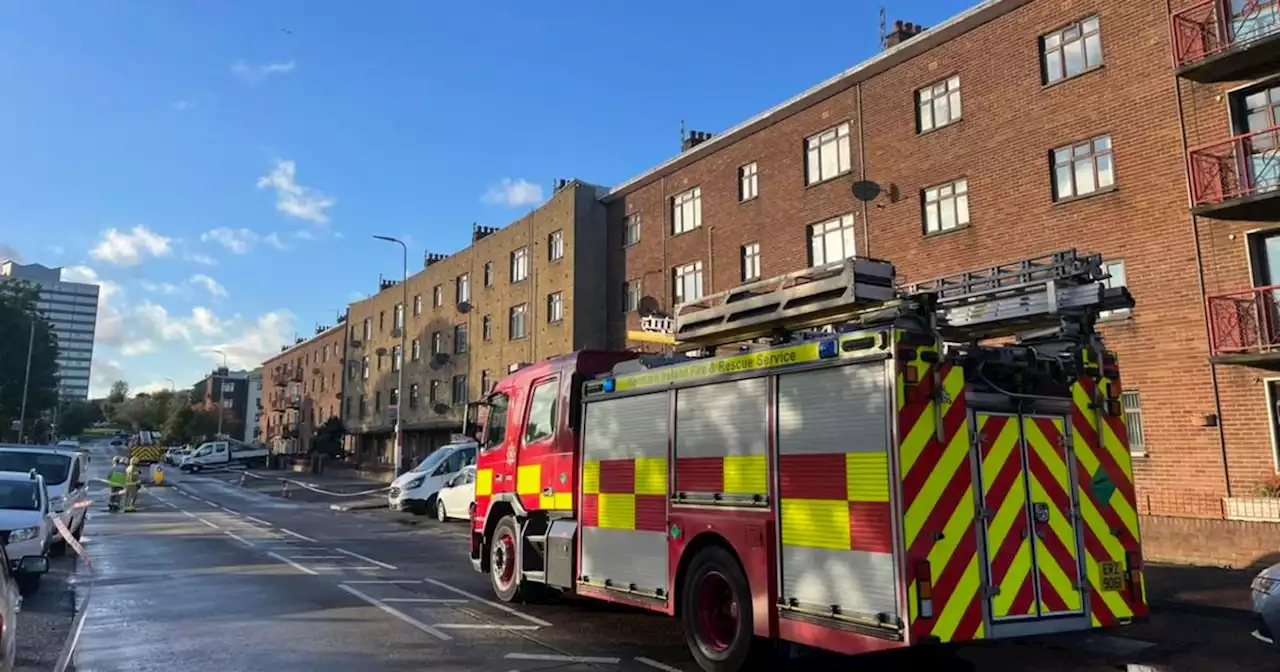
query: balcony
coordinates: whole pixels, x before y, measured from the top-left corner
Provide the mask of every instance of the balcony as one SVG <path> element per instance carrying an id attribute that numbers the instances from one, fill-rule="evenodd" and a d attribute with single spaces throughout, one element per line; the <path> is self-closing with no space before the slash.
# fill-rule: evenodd
<path id="1" fill-rule="evenodd" d="M 285 398 L 285 403 L 288 408 L 293 409 L 300 409 L 302 405 L 302 399 L 301 395 L 290 395 Z"/>
<path id="2" fill-rule="evenodd" d="M 1188 158 L 1189 177 L 1191 185 L 1193 213 L 1219 219 L 1257 221 L 1280 221 L 1280 126 L 1261 131 L 1236 136 L 1230 139 L 1190 150 Z"/>
<path id="3" fill-rule="evenodd" d="M 1250 79 L 1267 72 L 1275 71 L 1280 60 L 1280 0 L 1205 0 L 1171 14 L 1172 47 L 1176 72 L 1180 76 L 1193 81 L 1204 83 Z"/>
<path id="4" fill-rule="evenodd" d="M 303 381 L 303 370 L 300 368 L 295 368 L 289 372 L 288 377 L 289 382 L 297 382 L 299 383 Z"/>
<path id="5" fill-rule="evenodd" d="M 271 376 L 272 384 L 276 387 L 286 387 L 289 381 L 289 378 L 286 372 L 277 372 Z"/>
<path id="6" fill-rule="evenodd" d="M 282 398 L 277 398 L 270 401 L 270 406 L 271 410 L 278 412 L 282 412 L 286 410 L 285 400 Z"/>
<path id="7" fill-rule="evenodd" d="M 1252 365 L 1273 370 L 1280 370 L 1280 285 L 1253 288 L 1207 298 L 1210 344 L 1210 360 L 1215 363 Z"/>

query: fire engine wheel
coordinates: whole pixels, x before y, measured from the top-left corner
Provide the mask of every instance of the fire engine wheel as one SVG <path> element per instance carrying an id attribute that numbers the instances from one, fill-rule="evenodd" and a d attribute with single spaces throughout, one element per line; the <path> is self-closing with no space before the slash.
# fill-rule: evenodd
<path id="1" fill-rule="evenodd" d="M 502 602 L 511 602 L 518 599 L 520 591 L 520 574 L 518 566 L 518 527 L 514 517 L 508 515 L 500 521 L 495 529 L 490 547 L 490 576 L 495 594 Z"/>
<path id="2" fill-rule="evenodd" d="M 752 605 L 749 585 L 735 558 L 723 548 L 713 546 L 704 549 L 692 560 L 682 590 L 682 626 L 689 649 L 701 667 L 709 672 L 736 671 L 744 668 L 755 647 L 752 624 Z"/>

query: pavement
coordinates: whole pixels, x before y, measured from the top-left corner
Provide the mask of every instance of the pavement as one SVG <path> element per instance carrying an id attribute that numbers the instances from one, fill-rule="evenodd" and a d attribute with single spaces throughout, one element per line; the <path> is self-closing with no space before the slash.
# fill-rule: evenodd
<path id="1" fill-rule="evenodd" d="M 549 604 L 504 605 L 492 601 L 487 577 L 473 572 L 466 556 L 466 522 L 446 523 L 385 509 L 337 512 L 317 493 L 284 499 L 260 489 L 240 487 L 231 474 L 170 475 L 171 486 L 146 490 L 134 515 L 93 512 L 86 542 L 96 570 L 91 578 L 80 562 L 75 585 L 93 584 L 74 661 L 75 672 L 271 670 L 275 671 L 406 670 L 505 672 L 603 670 L 623 672 L 696 671 L 673 619 L 585 600 L 565 599 Z M 1280 655 L 1253 640 L 1247 606 L 1248 572 L 1152 566 L 1147 570 L 1154 611 L 1151 621 L 1111 632 L 993 643 L 934 652 L 915 651 L 856 661 L 857 669 L 873 672 L 923 667 L 940 672 L 1103 672 L 1151 670 L 1174 672 L 1280 670 Z M 771 670 L 848 670 L 855 661 L 804 650 Z"/>

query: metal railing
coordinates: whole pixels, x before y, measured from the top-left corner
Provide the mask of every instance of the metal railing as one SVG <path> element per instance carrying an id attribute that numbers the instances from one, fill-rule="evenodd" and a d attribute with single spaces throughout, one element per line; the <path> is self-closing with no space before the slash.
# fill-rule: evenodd
<path id="1" fill-rule="evenodd" d="M 1229 139 L 1191 149 L 1188 153 L 1188 168 L 1194 206 L 1214 205 L 1241 198 L 1280 190 L 1280 126 L 1236 136 Z"/>
<path id="2" fill-rule="evenodd" d="M 1261 354 L 1280 351 L 1280 285 L 1269 285 L 1206 298 L 1209 323 L 1210 355 Z"/>
<path id="3" fill-rule="evenodd" d="M 1234 12 L 1230 6 L 1231 0 L 1206 0 L 1171 13 L 1171 40 L 1175 67 L 1187 66 L 1221 53 L 1233 47 L 1245 46 L 1252 42 L 1280 32 L 1280 0 L 1246 0 L 1240 10 Z"/>

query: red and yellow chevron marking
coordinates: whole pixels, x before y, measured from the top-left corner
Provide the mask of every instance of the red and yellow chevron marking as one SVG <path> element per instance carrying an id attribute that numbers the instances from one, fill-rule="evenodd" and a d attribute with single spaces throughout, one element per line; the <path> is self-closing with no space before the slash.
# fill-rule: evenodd
<path id="1" fill-rule="evenodd" d="M 1081 611 L 1083 605 L 1078 585 L 1079 580 L 1076 531 L 1072 517 L 1071 489 L 1065 437 L 1065 420 L 1059 417 L 1023 416 L 1022 427 L 1026 448 L 1030 491 L 1033 502 L 1048 505 L 1050 510 L 1048 523 L 1034 522 L 1035 551 L 1040 595 L 1039 612 L 1041 616 Z"/>
<path id="2" fill-rule="evenodd" d="M 996 619 L 1036 615 L 1033 562 L 1030 539 L 1031 531 L 1027 508 L 1025 473 L 1019 422 L 1014 416 L 979 413 L 976 417 L 978 428 L 981 463 L 980 470 L 985 507 L 991 515 L 986 521 L 986 551 L 992 585 L 998 589 L 991 601 L 992 617 Z"/>
<path id="3" fill-rule="evenodd" d="M 595 461 L 585 461 L 583 467 L 583 502 L 581 518 L 583 526 L 628 530 L 666 532 L 668 462 L 665 457 Z"/>
<path id="4" fill-rule="evenodd" d="M 933 636 L 943 642 L 982 638 L 985 634 L 979 597 L 980 581 L 976 539 L 967 411 L 964 395 L 965 385 L 962 368 L 948 364 L 934 366 L 919 358 L 922 351 L 937 353 L 937 347 L 916 346 L 914 356 L 907 357 L 910 347 L 900 349 L 897 392 L 904 519 L 909 615 L 913 639 Z M 924 618 L 919 613 L 915 568 L 920 561 L 928 561 L 933 583 L 933 618 Z M 907 384 L 904 373 L 915 368 L 916 385 Z M 935 386 L 942 384 L 940 401 L 935 404 Z"/>
<path id="5" fill-rule="evenodd" d="M 1123 416 L 1110 416 L 1101 412 L 1101 390 L 1093 378 L 1082 376 L 1072 387 L 1073 400 L 1072 419 L 1080 508 L 1084 520 L 1085 562 L 1086 574 L 1090 587 L 1090 602 L 1093 626 L 1110 626 L 1148 613 L 1145 592 L 1145 581 L 1141 579 L 1138 594 L 1130 594 L 1125 590 L 1103 590 L 1101 563 L 1117 563 L 1124 568 L 1126 552 L 1139 553 L 1141 548 L 1132 468 Z M 1118 399 L 1120 392 L 1119 381 L 1102 379 L 1111 398 Z"/>

